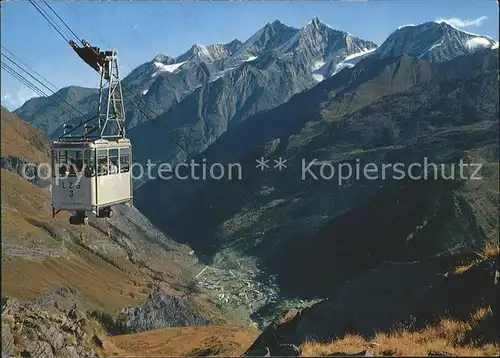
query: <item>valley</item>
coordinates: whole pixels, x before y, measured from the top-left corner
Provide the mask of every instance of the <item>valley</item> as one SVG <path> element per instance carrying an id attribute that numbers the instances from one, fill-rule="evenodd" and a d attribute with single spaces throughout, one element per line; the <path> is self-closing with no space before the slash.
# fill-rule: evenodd
<path id="1" fill-rule="evenodd" d="M 89 225 L 69 225 L 66 211 L 51 217 L 51 181 L 23 178 L 23 163 L 49 163 L 51 141 L 59 136 L 63 122 L 77 123 L 97 109 L 97 90 L 72 86 L 61 89 L 51 98 L 36 96 L 11 113 L 2 106 L 2 356 L 209 356 L 426 355 L 494 355 L 499 352 L 498 308 L 499 258 L 499 52 L 496 40 L 461 30 L 443 20 L 399 27 L 381 45 L 332 28 L 315 17 L 298 30 L 279 21 L 269 22 L 244 42 L 237 39 L 225 44 L 195 45 L 176 58 L 161 54 L 131 71 L 122 81 L 127 105 L 127 129 L 134 148 L 134 161 L 175 164 L 187 161 L 241 165 L 243 178 L 207 178 L 135 179 L 134 205 L 117 204 L 114 218 L 90 218 Z M 342 166 L 371 165 L 385 170 L 384 176 L 350 175 L 338 181 L 339 172 L 327 173 Z M 83 114 L 72 118 L 50 103 L 63 97 Z M 421 163 L 413 173 L 422 177 L 396 177 L 396 162 L 406 169 Z M 472 164 L 464 170 L 469 177 L 445 176 L 460 163 Z M 309 175 L 304 176 L 304 163 L 311 163 Z M 282 168 L 274 167 L 277 159 L 286 159 Z M 266 159 L 269 167 L 258 167 L 258 160 Z M 471 177 L 477 166 L 479 179 Z"/>

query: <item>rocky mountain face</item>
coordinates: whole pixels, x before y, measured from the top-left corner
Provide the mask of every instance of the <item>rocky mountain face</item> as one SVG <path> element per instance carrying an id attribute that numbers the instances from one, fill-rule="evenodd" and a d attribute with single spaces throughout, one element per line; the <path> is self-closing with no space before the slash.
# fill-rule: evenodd
<path id="1" fill-rule="evenodd" d="M 238 270 L 234 263 L 254 258 L 263 278 L 276 274 L 281 297 L 253 312 L 256 319 L 281 311 L 279 302 L 285 297 L 300 297 L 306 300 L 324 298 L 321 302 L 276 319 L 255 342 L 247 355 L 298 355 L 306 341 L 328 342 L 352 332 L 370 338 L 377 332 L 391 332 L 401 326 L 417 330 L 438 324 L 442 318 L 467 321 L 476 311 L 494 306 L 497 299 L 498 249 L 486 258 L 476 256 L 488 245 L 497 245 L 498 230 L 499 160 L 498 50 L 487 49 L 442 62 L 431 62 L 409 56 L 380 58 L 372 56 L 292 98 L 285 104 L 249 118 L 230 128 L 195 160 L 221 164 L 238 163 L 242 166 L 243 179 L 150 181 L 136 191 L 136 204 L 145 215 L 179 242 L 186 240 L 206 262 Z M 482 344 L 497 344 L 498 329 L 492 326 L 497 313 L 497 307 L 485 318 L 471 323 L 460 344 L 470 345 L 482 336 Z M 354 170 L 375 165 L 377 175 L 346 175 L 340 167 L 347 164 Z M 406 171 L 412 164 L 420 163 L 411 175 L 409 170 L 402 178 L 395 169 L 396 162 Z M 256 159 L 269 159 L 267 170 L 256 169 Z M 378 341 L 379 354 L 395 354 Z M 286 159 L 286 167 L 279 170 L 274 160 Z M 481 293 L 473 288 L 481 281 Z M 430 346 L 424 353 L 435 354 Z M 358 351 L 375 349 L 361 346 Z"/>
<path id="2" fill-rule="evenodd" d="M 428 22 L 420 25 L 412 25 L 402 26 L 389 36 L 387 40 L 376 50 L 375 54 L 381 57 L 399 56 L 404 54 L 434 62 L 440 62 L 447 61 L 453 58 L 468 54 L 471 54 L 479 50 L 498 47 L 498 43 L 489 37 L 473 34 L 456 28 L 446 22 Z"/>
<path id="3" fill-rule="evenodd" d="M 2 356 L 6 357 L 25 356 L 62 357 L 98 357 L 95 341 L 99 342 L 101 333 L 93 330 L 89 319 L 85 314 L 74 309 L 63 312 L 56 309 L 46 311 L 36 304 L 19 302 L 16 298 L 9 298 L 2 299 Z"/>
<path id="4" fill-rule="evenodd" d="M 161 116 L 159 121 L 148 122 L 138 126 L 129 133 L 136 146 L 136 159 L 140 162 L 150 159 L 154 162 L 172 162 L 182 152 L 192 154 L 200 153 L 212 143 L 232 125 L 236 124 L 256 113 L 271 109 L 289 100 L 293 95 L 311 87 L 318 78 L 320 72 L 326 76 L 335 72 L 332 68 L 348 57 L 358 53 L 374 50 L 376 45 L 343 32 L 332 29 L 315 18 L 299 30 L 288 27 L 277 21 L 266 26 L 245 42 L 230 61 L 234 62 L 246 58 L 239 66 L 224 70 L 220 78 L 195 90 L 176 106 Z M 182 140 L 181 149 L 178 142 L 164 140 L 165 132 L 174 131 Z M 156 145 L 159 141 L 166 144 L 161 146 Z"/>
<path id="5" fill-rule="evenodd" d="M 242 167 L 243 179 L 151 181 L 136 191 L 136 205 L 153 222 L 181 242 L 187 241 L 208 262 L 227 265 L 244 257 L 254 257 L 263 271 L 262 278 L 275 273 L 282 294 L 307 298 L 330 297 L 348 280 L 387 261 L 404 262 L 419 261 L 438 255 L 479 250 L 484 244 L 498 235 L 498 85 L 498 50 L 485 50 L 441 63 L 434 63 L 406 56 L 386 59 L 366 58 L 351 69 L 347 69 L 275 109 L 252 117 L 229 129 L 197 159 L 212 163 L 239 163 Z M 413 163 L 420 163 L 415 172 L 423 175 L 425 163 L 433 163 L 426 175 L 432 180 L 414 180 L 407 175 L 402 178 L 391 168 L 382 174 L 382 166 L 395 163 L 406 169 Z M 339 164 L 350 164 L 354 174 L 355 166 L 375 165 L 378 171 L 376 176 L 351 175 L 339 181 Z M 464 171 L 470 175 L 449 180 L 451 167 L 458 173 L 460 160 L 472 164 Z M 267 158 L 270 168 L 262 171 L 256 167 L 256 159 Z M 477 165 L 481 165 L 481 180 L 472 180 L 471 176 Z M 285 169 L 272 168 L 279 157 L 287 160 Z M 325 285 L 324 277 L 329 277 L 329 285 Z"/>
<path id="6" fill-rule="evenodd" d="M 161 55 L 138 67 L 123 81 L 126 95 L 143 99 L 155 120 L 151 121 L 135 106 L 128 105 L 130 136 L 134 145 L 134 161 L 177 162 L 191 155 L 197 163 L 239 164 L 243 176 L 216 180 L 151 180 L 135 191 L 135 208 L 119 207 L 117 216 L 109 221 L 93 221 L 89 228 L 71 229 L 47 218 L 48 200 L 46 194 L 17 175 L 17 163 L 1 159 L 4 167 L 16 173 L 2 171 L 2 210 L 7 224 L 2 228 L 4 292 L 48 305 L 81 305 L 110 332 L 123 333 L 183 324 L 199 324 L 222 321 L 221 307 L 252 312 L 254 321 L 264 322 L 292 305 L 299 308 L 271 325 L 247 353 L 262 356 L 267 348 L 272 354 L 295 355 L 306 340 L 330 340 L 352 331 L 369 337 L 374 330 L 390 331 L 395 323 L 405 324 L 414 314 L 423 318 L 415 323 L 419 328 L 450 312 L 453 318 L 469 317 L 476 310 L 495 306 L 494 259 L 473 255 L 498 238 L 499 153 L 498 54 L 497 44 L 485 37 L 468 34 L 441 22 L 399 28 L 380 46 L 331 28 L 315 19 L 299 30 L 277 22 L 270 23 L 245 42 L 206 46 L 196 45 L 176 59 Z M 38 280 L 27 290 L 18 285 L 36 271 Z M 446 291 L 458 295 L 465 290 L 466 294 L 451 305 Z M 474 282 L 483 282 L 481 293 L 474 292 Z M 256 159 L 268 160 L 262 168 L 256 167 Z M 39 120 L 34 111 L 24 115 Z M 106 289 L 112 299 L 101 299 Z M 70 281 L 76 271 L 80 281 Z M 39 265 L 54 259 L 58 264 Z M 207 295 L 218 301 L 216 307 Z"/>
<path id="7" fill-rule="evenodd" d="M 242 44 L 238 39 L 226 44 L 215 44 L 207 46 L 196 44 L 177 58 L 161 55 L 133 70 L 123 81 L 123 89 L 127 104 L 127 125 L 129 134 L 135 145 L 135 159 L 144 164 L 149 159 L 153 162 L 178 162 L 203 151 L 231 126 L 259 112 L 274 108 L 286 102 L 294 95 L 339 72 L 344 68 L 351 68 L 362 59 L 374 55 L 381 57 L 409 55 L 432 61 L 443 61 L 495 45 L 494 41 L 483 36 L 473 35 L 456 29 L 445 23 L 427 23 L 417 26 L 402 27 L 393 33 L 379 48 L 372 42 L 360 39 L 348 33 L 333 29 L 316 18 L 298 30 L 277 21 L 267 24 Z M 43 130 L 51 137 L 56 137 L 62 133 L 61 125 L 71 118 L 53 107 L 57 98 L 45 99 L 34 99 L 15 112 L 34 126 Z M 58 92 L 57 96 L 68 100 L 78 111 L 71 123 L 78 123 L 82 118 L 92 116 L 97 104 L 97 97 L 94 90 L 71 87 Z"/>
<path id="8" fill-rule="evenodd" d="M 95 115 L 98 101 L 98 93 L 97 89 L 86 88 L 74 86 L 70 86 L 61 89 L 53 95 L 49 97 L 36 97 L 29 100 L 16 110 L 12 112 L 21 118 L 26 118 L 26 121 L 34 127 L 41 130 L 50 137 L 55 133 L 59 133 L 63 124 L 71 121 L 78 122 L 83 119 Z"/>
<path id="9" fill-rule="evenodd" d="M 168 153 L 162 159 L 171 161 L 170 151 L 180 152 L 175 143 L 184 132 L 192 132 L 196 143 L 203 137 L 201 144 L 188 144 L 189 152 L 199 152 L 226 130 L 230 121 L 237 122 L 259 111 L 270 109 L 288 100 L 292 95 L 312 86 L 318 81 L 338 70 L 337 65 L 343 60 L 363 52 L 375 50 L 376 45 L 371 42 L 362 40 L 344 32 L 332 29 L 315 18 L 301 29 L 292 28 L 277 21 L 268 24 L 243 43 L 235 40 L 227 44 L 214 44 L 209 46 L 195 45 L 185 53 L 176 58 L 160 55 L 132 71 L 123 81 L 124 94 L 127 101 L 127 123 L 132 139 L 139 140 L 164 131 L 162 126 L 167 126 L 176 132 L 173 140 L 168 136 L 167 147 L 161 146 L 155 151 Z M 34 99 L 14 112 L 38 128 L 42 128 L 51 138 L 61 135 L 61 124 L 66 122 L 77 123 L 84 117 L 92 116 L 97 104 L 95 91 L 70 87 L 47 99 Z M 60 97 L 68 101 L 78 112 L 73 119 L 56 108 L 49 111 L 45 109 Z M 141 158 L 151 151 L 139 142 L 136 153 Z M 159 120 L 148 124 L 149 119 L 159 116 Z M 65 94 L 69 91 L 79 94 L 72 97 Z"/>

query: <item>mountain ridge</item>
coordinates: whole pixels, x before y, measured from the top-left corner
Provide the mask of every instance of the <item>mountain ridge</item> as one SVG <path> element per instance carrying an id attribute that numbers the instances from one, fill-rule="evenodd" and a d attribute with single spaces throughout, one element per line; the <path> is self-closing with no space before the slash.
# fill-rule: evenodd
<path id="1" fill-rule="evenodd" d="M 265 25 L 245 42 L 234 40 L 230 43 L 204 46 L 196 44 L 176 58 L 160 55 L 133 70 L 123 81 L 126 104 L 127 131 L 135 144 L 135 157 L 141 165 L 146 165 L 148 159 L 155 163 L 165 162 L 173 164 L 190 156 L 199 154 L 227 130 L 257 113 L 280 106 L 296 94 L 313 87 L 317 84 L 368 58 L 382 58 L 400 55 L 421 55 L 414 49 L 431 49 L 437 39 L 427 34 L 441 36 L 443 24 L 426 23 L 404 30 L 396 30 L 380 47 L 341 30 L 336 30 L 315 18 L 297 30 L 277 21 Z M 52 112 L 24 111 L 23 107 L 17 113 L 37 127 L 43 127 L 52 139 L 63 133 L 61 124 L 68 119 L 49 106 Z M 426 59 L 432 62 L 447 58 L 453 58 L 473 51 L 464 49 L 464 44 L 471 35 L 446 26 L 453 35 L 443 48 L 452 49 L 448 51 L 432 49 L 431 53 L 438 53 Z M 88 113 L 98 96 L 92 95 L 80 99 Z M 401 41 L 400 31 L 413 31 L 405 46 L 393 46 Z M 147 109 L 138 109 L 138 97 Z M 138 180 L 133 184 L 137 187 L 143 184 L 143 180 Z M 70 123 L 78 123 L 83 117 L 78 117 Z M 430 27 L 432 31 L 420 31 Z"/>

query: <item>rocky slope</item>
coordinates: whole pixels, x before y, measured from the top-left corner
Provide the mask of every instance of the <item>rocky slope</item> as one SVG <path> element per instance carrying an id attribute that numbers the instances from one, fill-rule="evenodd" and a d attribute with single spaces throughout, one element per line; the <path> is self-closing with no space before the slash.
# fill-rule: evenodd
<path id="1" fill-rule="evenodd" d="M 241 356 L 253 342 L 258 335 L 260 331 L 244 326 L 218 325 L 213 325 L 209 326 L 199 326 L 168 328 L 128 335 L 122 335 L 110 337 L 104 344 L 108 355 L 129 356 L 149 356 L 153 357 L 164 356 L 170 357 L 179 356 L 229 356 L 234 357 Z"/>
<path id="2" fill-rule="evenodd" d="M 47 311 L 43 310 L 37 305 L 33 303 L 23 303 L 14 298 L 2 299 L 2 357 L 30 356 L 57 357 L 98 357 L 96 343 L 101 341 L 99 337 L 102 333 L 96 329 L 97 325 L 90 320 L 85 314 L 74 309 L 64 312 L 54 309 Z"/>
<path id="3" fill-rule="evenodd" d="M 125 205 L 116 207 L 116 215 L 110 220 L 91 219 L 89 226 L 69 226 L 67 213 L 59 213 L 53 219 L 50 207 L 50 186 L 44 191 L 37 180 L 31 183 L 22 177 L 16 168 L 2 168 L 2 318 L 4 322 L 2 349 L 5 354 L 17 356 L 21 354 L 65 356 L 93 356 L 103 353 L 102 343 L 109 334 L 115 335 L 161 328 L 212 324 L 233 322 L 232 313 L 218 308 L 211 298 L 197 289 L 194 277 L 202 268 L 192 250 L 187 246 L 178 244 L 160 232 L 136 209 Z M 27 163 L 44 163 L 48 161 L 46 150 L 49 146 L 48 138 L 2 108 L 2 152 Z M 231 328 L 227 328 L 228 343 L 232 334 Z M 99 338 L 94 338 L 94 329 Z"/>
<path id="4" fill-rule="evenodd" d="M 56 306 L 44 306 L 31 302 L 23 302 L 7 296 L 2 302 L 2 357 L 34 356 L 53 357 L 90 357 L 121 356 L 180 356 L 225 355 L 238 356 L 244 353 L 260 333 L 257 329 L 239 325 L 219 325 L 178 327 L 166 328 L 134 334 L 125 334 L 109 336 L 100 323 L 90 315 L 76 308 L 63 309 Z"/>

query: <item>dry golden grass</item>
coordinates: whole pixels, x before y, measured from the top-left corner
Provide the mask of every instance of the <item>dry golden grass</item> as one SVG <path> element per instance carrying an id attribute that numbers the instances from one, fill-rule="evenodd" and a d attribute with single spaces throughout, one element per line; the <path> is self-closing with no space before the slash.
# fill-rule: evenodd
<path id="1" fill-rule="evenodd" d="M 498 256 L 500 252 L 500 247 L 498 242 L 492 241 L 487 241 L 485 245 L 481 251 L 476 253 L 478 257 L 477 259 L 470 263 L 457 266 L 454 271 L 455 274 L 459 274 L 463 273 L 467 271 L 476 264 L 481 262 L 486 259 Z"/>
<path id="2" fill-rule="evenodd" d="M 7 111 L 2 106 L 1 111 L 1 123 L 2 127 L 1 136 L 1 155 L 5 157 L 10 156 L 18 157 L 30 162 L 41 163 L 50 163 L 49 159 L 46 154 L 39 150 L 42 148 L 48 148 L 48 138 L 40 131 L 32 127 L 16 116 Z"/>
<path id="3" fill-rule="evenodd" d="M 68 250 L 63 257 L 41 260 L 31 260 L 2 254 L 2 293 L 22 299 L 31 299 L 41 294 L 66 286 L 72 286 L 80 292 L 83 300 L 89 303 L 89 308 L 101 309 L 110 312 L 122 307 L 136 304 L 146 296 L 142 292 L 145 284 L 134 285 L 133 281 L 142 281 L 134 273 L 134 267 L 125 260 L 121 261 L 122 270 L 74 244 L 66 243 Z M 17 175 L 2 169 L 1 191 L 2 195 L 2 244 L 12 244 L 20 247 L 33 248 L 40 246 L 44 248 L 56 248 L 62 245 L 61 238 L 51 236 L 47 231 L 58 234 L 64 234 L 70 229 L 93 237 L 100 235 L 93 227 L 76 227 L 68 228 L 68 213 L 61 213 L 53 219 L 51 213 L 49 195 Z"/>
<path id="4" fill-rule="evenodd" d="M 316 356 L 323 356 L 328 355 L 335 352 L 341 352 L 345 354 L 354 354 L 359 352 L 363 350 L 369 343 L 359 335 L 348 334 L 341 339 L 333 341 L 329 343 L 319 343 L 312 341 L 307 341 L 300 346 L 300 350 L 301 356 L 305 356 L 309 357 Z"/>
<path id="5" fill-rule="evenodd" d="M 500 246 L 498 240 L 494 240 L 492 239 L 491 241 L 487 241 L 483 250 L 479 255 L 480 255 L 482 259 L 484 259 L 494 257 L 499 255 L 500 253 Z"/>
<path id="6" fill-rule="evenodd" d="M 446 353 L 455 356 L 498 356 L 500 352 L 500 343 L 478 345 L 470 338 L 482 333 L 477 329 L 484 320 L 493 318 L 491 308 L 487 307 L 476 311 L 468 322 L 463 322 L 447 318 L 442 319 L 437 325 L 414 331 L 407 329 L 398 329 L 388 333 L 377 333 L 373 339 L 367 340 L 358 335 L 348 335 L 328 343 L 307 342 L 300 346 L 301 356 L 323 356 L 335 353 L 353 354 L 366 350 L 378 356 L 390 355 L 403 356 L 425 356 L 431 353 Z"/>
<path id="7" fill-rule="evenodd" d="M 471 263 L 469 264 L 461 265 L 455 268 L 454 273 L 456 274 L 460 274 L 465 272 L 469 270 L 474 264 L 475 263 Z"/>
<path id="8" fill-rule="evenodd" d="M 6 295 L 16 297 L 20 299 L 32 299 L 44 293 L 56 290 L 64 286 L 71 286 L 79 292 L 79 298 L 85 302 L 84 308 L 99 309 L 110 313 L 120 308 L 136 305 L 147 296 L 142 292 L 143 286 L 135 286 L 132 280 L 138 278 L 120 270 L 101 259 L 82 250 L 79 255 L 71 253 L 67 257 L 50 259 L 41 261 L 27 260 L 17 257 L 5 257 L 2 261 L 2 292 Z"/>
<path id="9" fill-rule="evenodd" d="M 162 329 L 138 333 L 107 337 L 104 343 L 104 350 L 107 355 L 122 356 L 198 356 L 202 355 L 217 356 L 241 356 L 250 346 L 255 340 L 260 332 L 256 328 L 230 325 L 210 325 L 206 326 L 176 327 Z"/>
<path id="10" fill-rule="evenodd" d="M 39 188 L 33 185 L 18 175 L 2 169 L 1 191 L 2 197 L 2 243 L 6 246 L 12 246 L 24 251 L 39 248 L 43 251 L 60 249 L 63 245 L 68 250 L 60 257 L 38 260 L 32 260 L 9 254 L 8 250 L 2 251 L 2 280 L 1 285 L 3 294 L 23 299 L 32 299 L 40 295 L 65 287 L 72 287 L 77 290 L 83 309 L 96 309 L 111 313 L 120 308 L 134 306 L 146 298 L 149 291 L 148 284 L 151 280 L 150 273 L 128 259 L 125 252 L 107 252 L 106 257 L 112 256 L 112 263 L 78 245 L 71 240 L 63 242 L 63 237 L 83 235 L 87 240 L 110 240 L 103 233 L 91 226 L 68 226 L 69 213 L 63 211 L 52 218 L 49 195 Z M 180 262 L 174 262 L 167 251 L 157 250 L 148 257 L 148 265 L 155 270 L 163 273 L 166 281 L 176 283 L 178 279 L 187 280 L 191 272 Z M 223 318 L 208 299 L 202 295 L 193 298 L 193 303 L 200 311 L 216 319 Z"/>
<path id="11" fill-rule="evenodd" d="M 52 292 L 63 287 L 76 289 L 81 309 L 96 309 L 111 313 L 120 308 L 136 305 L 146 298 L 154 272 L 161 273 L 164 280 L 180 286 L 192 276 L 191 269 L 182 260 L 178 260 L 175 251 L 146 249 L 147 260 L 140 256 L 140 263 L 131 262 L 125 251 L 117 249 L 101 250 L 91 250 L 85 245 L 110 240 L 106 234 L 92 226 L 74 226 L 68 224 L 70 214 L 62 211 L 52 218 L 50 194 L 29 182 L 15 173 L 1 169 L 2 223 L 1 234 L 4 247 L 2 251 L 2 279 L 1 286 L 3 294 L 21 299 L 32 299 L 42 294 Z M 1 143 L 2 156 L 10 155 L 34 162 L 45 162 L 49 160 L 46 153 L 51 143 L 45 135 L 2 108 L 1 113 L 2 132 Z M 221 318 L 219 313 L 208 299 L 201 294 L 193 298 L 193 303 L 200 311 L 215 319 Z M 60 257 L 48 258 L 42 255 L 33 256 L 37 251 L 44 254 L 48 252 L 57 253 Z M 152 271 L 143 267 L 145 263 Z M 83 237 L 86 243 L 80 242 Z"/>

